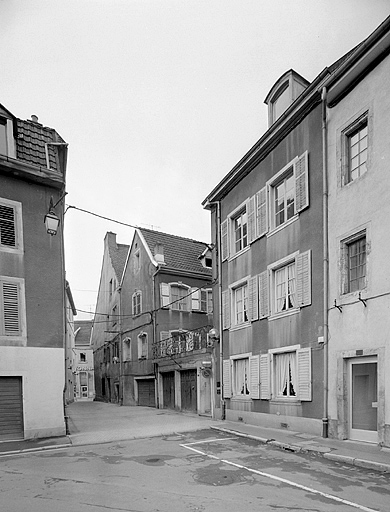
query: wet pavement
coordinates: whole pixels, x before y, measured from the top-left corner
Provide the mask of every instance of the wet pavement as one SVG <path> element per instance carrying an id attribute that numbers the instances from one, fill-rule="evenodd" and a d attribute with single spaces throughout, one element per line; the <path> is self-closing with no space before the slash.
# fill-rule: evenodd
<path id="1" fill-rule="evenodd" d="M 328 460 L 381 472 L 390 472 L 390 449 L 367 443 L 350 441 L 342 441 L 314 436 L 294 431 L 267 428 L 246 424 L 242 422 L 218 421 L 194 414 L 143 407 L 129 407 L 99 402 L 78 402 L 67 406 L 66 411 L 70 435 L 56 438 L 4 442 L 0 443 L 0 457 L 20 453 L 50 450 L 72 446 L 84 446 L 112 442 L 172 435 L 179 433 L 210 429 L 240 436 L 289 452 L 304 453 L 321 456 Z"/>

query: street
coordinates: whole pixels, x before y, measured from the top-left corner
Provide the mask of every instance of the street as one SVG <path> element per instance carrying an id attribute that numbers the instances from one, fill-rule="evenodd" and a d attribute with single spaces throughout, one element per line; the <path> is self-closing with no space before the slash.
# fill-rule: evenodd
<path id="1" fill-rule="evenodd" d="M 344 512 L 356 510 L 385 512 L 389 511 L 390 475 L 328 461 L 314 456 L 284 452 L 249 439 L 232 436 L 206 428 L 195 432 L 173 434 L 157 437 L 57 449 L 49 451 L 6 456 L 0 460 L 0 507 L 2 512 L 99 512 L 103 510 L 137 512 L 191 512 L 284 511 L 303 510 L 313 512 L 337 511 Z"/>

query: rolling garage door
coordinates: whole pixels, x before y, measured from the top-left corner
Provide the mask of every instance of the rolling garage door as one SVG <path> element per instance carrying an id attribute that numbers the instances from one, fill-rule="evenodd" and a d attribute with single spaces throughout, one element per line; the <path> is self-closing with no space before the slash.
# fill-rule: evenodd
<path id="1" fill-rule="evenodd" d="M 0 441 L 19 439 L 23 439 L 24 435 L 23 426 L 23 415 L 22 392 L 22 377 L 0 377 Z"/>
<path id="2" fill-rule="evenodd" d="M 137 380 L 138 386 L 138 405 L 141 406 L 155 407 L 155 379 L 147 379 L 143 380 Z"/>

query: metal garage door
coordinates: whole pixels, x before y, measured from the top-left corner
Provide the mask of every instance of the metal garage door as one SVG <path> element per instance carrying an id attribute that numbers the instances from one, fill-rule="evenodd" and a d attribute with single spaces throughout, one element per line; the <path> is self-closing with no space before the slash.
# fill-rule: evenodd
<path id="1" fill-rule="evenodd" d="M 19 439 L 23 439 L 24 435 L 23 422 L 22 385 L 22 377 L 0 377 L 0 441 Z"/>
<path id="2" fill-rule="evenodd" d="M 155 407 L 155 379 L 147 379 L 143 380 L 137 380 L 138 386 L 138 405 L 141 406 Z"/>

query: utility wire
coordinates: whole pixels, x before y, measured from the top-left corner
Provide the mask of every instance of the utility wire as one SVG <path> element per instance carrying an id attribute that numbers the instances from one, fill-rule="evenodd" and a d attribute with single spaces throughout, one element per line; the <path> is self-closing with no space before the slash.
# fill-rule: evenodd
<path id="1" fill-rule="evenodd" d="M 140 229 L 140 226 L 133 225 L 126 223 L 110 218 L 97 214 L 93 212 L 70 205 L 67 205 L 66 208 L 65 213 L 70 209 L 75 209 L 77 210 L 91 215 L 106 220 L 119 224 L 136 229 Z"/>

